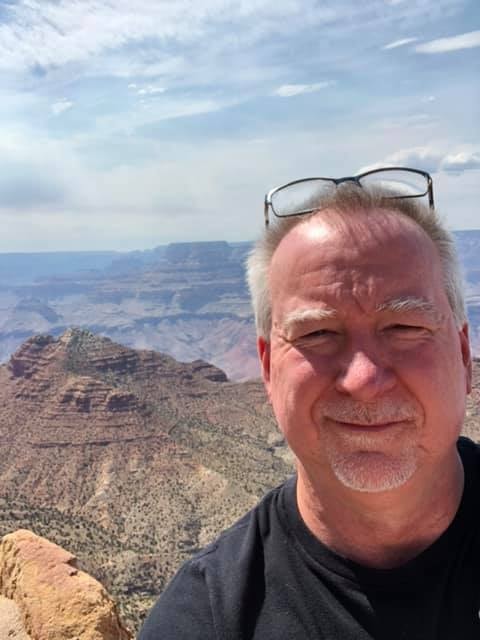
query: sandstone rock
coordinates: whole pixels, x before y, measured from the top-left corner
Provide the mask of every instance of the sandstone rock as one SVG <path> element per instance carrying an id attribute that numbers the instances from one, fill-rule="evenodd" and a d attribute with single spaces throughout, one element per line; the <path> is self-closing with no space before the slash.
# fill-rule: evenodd
<path id="1" fill-rule="evenodd" d="M 0 546 L 0 594 L 14 601 L 20 612 L 25 631 L 31 636 L 32 640 L 131 640 L 132 636 L 119 619 L 113 602 L 104 588 L 98 581 L 77 568 L 75 556 L 47 540 L 38 536 L 27 530 L 19 530 L 3 537 Z"/>
<path id="2" fill-rule="evenodd" d="M 0 640 L 32 640 L 30 636 L 26 633 L 20 612 L 17 605 L 11 600 L 0 596 Z"/>

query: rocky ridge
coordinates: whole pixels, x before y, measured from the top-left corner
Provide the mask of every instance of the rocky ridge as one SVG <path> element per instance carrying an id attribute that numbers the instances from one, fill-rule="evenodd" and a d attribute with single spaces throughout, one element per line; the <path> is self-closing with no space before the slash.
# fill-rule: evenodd
<path id="1" fill-rule="evenodd" d="M 120 603 L 121 609 L 132 628 L 137 628 L 143 615 L 180 562 L 253 505 L 261 495 L 291 472 L 291 459 L 272 419 L 260 382 L 230 383 L 222 371 L 202 361 L 182 365 L 168 356 L 149 351 L 134 351 L 86 331 L 70 330 L 57 339 L 42 335 L 27 340 L 0 370 L 0 535 L 19 528 L 26 528 L 74 551 L 87 571 L 102 582 Z"/>

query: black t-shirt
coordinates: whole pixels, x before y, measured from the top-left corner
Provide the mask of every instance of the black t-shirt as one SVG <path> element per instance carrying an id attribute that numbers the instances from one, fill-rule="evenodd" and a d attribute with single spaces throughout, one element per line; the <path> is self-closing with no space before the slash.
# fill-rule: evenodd
<path id="1" fill-rule="evenodd" d="M 386 570 L 365 568 L 332 552 L 309 532 L 297 510 L 295 476 L 265 496 L 255 508 L 181 568 L 152 610 L 139 636 L 139 640 L 419 640 L 480 640 L 480 526 L 478 514 L 480 479 L 480 447 L 462 437 L 458 444 L 465 470 L 465 488 L 457 514 L 450 526 L 431 546 L 414 559 L 398 568 Z"/>

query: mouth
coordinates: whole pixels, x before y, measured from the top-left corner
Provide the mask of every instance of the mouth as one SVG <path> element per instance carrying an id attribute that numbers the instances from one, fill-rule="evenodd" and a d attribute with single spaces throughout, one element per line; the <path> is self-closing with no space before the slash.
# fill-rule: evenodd
<path id="1" fill-rule="evenodd" d="M 329 421 L 333 423 L 338 427 L 359 432 L 370 433 L 380 433 L 380 432 L 404 426 L 409 421 L 405 420 L 383 421 L 363 423 L 364 422 L 354 422 L 332 419 L 334 418 L 328 418 Z"/>

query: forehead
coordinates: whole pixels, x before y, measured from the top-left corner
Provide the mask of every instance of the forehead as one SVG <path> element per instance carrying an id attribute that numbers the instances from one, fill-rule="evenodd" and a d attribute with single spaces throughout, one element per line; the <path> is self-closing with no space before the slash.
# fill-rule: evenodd
<path id="1" fill-rule="evenodd" d="M 325 217 L 318 215 L 294 227 L 282 240 L 273 256 L 270 271 L 270 287 L 273 311 L 288 304 L 294 308 L 303 298 L 324 300 L 327 296 L 329 305 L 337 297 L 337 303 L 348 302 L 352 296 L 370 298 L 376 306 L 384 299 L 391 299 L 393 295 L 420 296 L 430 299 L 443 290 L 442 272 L 438 251 L 430 238 L 416 223 L 403 216 L 387 211 L 379 211 L 377 215 L 364 213 Z"/>

